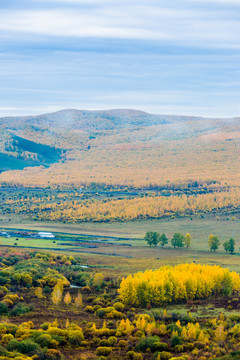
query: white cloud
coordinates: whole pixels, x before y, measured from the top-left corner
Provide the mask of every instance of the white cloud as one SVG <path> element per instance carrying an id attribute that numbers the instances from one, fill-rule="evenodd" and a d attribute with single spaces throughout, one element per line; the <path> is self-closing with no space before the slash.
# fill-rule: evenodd
<path id="1" fill-rule="evenodd" d="M 25 34 L 49 37 L 98 38 L 119 39 L 152 40 L 173 43 L 177 43 L 189 46 L 198 46 L 226 48 L 240 48 L 240 21 L 234 20 L 231 13 L 227 14 L 218 9 L 214 11 L 178 9 L 178 8 L 173 9 L 156 6 L 135 5 L 130 4 L 125 6 L 110 6 L 96 7 L 92 9 L 70 9 L 15 11 L 1 11 L 0 16 L 0 30 L 6 34 L 14 36 L 17 34 Z"/>

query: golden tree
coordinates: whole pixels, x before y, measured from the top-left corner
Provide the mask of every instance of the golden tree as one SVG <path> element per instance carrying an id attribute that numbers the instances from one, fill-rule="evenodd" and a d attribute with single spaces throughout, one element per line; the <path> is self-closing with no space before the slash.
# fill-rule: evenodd
<path id="1" fill-rule="evenodd" d="M 64 302 L 67 306 L 68 305 L 70 304 L 72 300 L 71 296 L 69 292 L 67 292 L 64 297 Z"/>

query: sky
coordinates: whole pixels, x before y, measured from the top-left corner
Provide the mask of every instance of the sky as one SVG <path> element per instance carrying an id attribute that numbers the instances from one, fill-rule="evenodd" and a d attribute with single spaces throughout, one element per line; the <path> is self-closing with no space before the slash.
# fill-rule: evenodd
<path id="1" fill-rule="evenodd" d="M 5 116 L 40 114 L 68 108 L 75 109 L 93 109 L 131 108 L 159 114 L 172 114 L 214 117 L 227 117 L 240 116 L 240 0 L 120 0 L 0 0 L 0 117 Z"/>

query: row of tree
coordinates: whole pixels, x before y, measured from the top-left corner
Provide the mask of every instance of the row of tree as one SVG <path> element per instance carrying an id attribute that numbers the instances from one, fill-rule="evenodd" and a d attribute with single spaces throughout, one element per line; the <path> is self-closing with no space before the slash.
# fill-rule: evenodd
<path id="1" fill-rule="evenodd" d="M 145 236 L 144 238 L 149 245 L 151 246 L 155 246 L 159 243 L 163 249 L 165 247 L 164 246 L 168 244 L 168 239 L 165 233 L 159 234 L 161 233 L 156 232 L 148 231 Z M 191 244 L 191 236 L 188 232 L 185 236 L 183 234 L 179 233 L 174 233 L 172 240 L 171 238 L 171 243 L 174 248 L 181 248 L 185 246 L 189 248 Z"/>
<path id="2" fill-rule="evenodd" d="M 219 247 L 221 244 L 217 236 L 215 236 L 211 234 L 209 237 L 208 244 L 210 250 L 215 252 Z M 224 248 L 227 253 L 233 254 L 235 251 L 235 240 L 232 238 L 228 239 L 230 240 L 224 242 L 223 245 Z"/>
<path id="3" fill-rule="evenodd" d="M 165 233 L 161 234 L 157 232 L 147 231 L 145 236 L 144 238 L 147 243 L 151 246 L 156 246 L 159 244 L 163 248 L 165 247 L 164 246 L 168 244 L 168 239 Z M 191 236 L 188 232 L 185 236 L 183 234 L 179 233 L 174 233 L 174 234 L 171 240 L 171 243 L 174 248 L 181 248 L 185 246 L 188 248 L 191 246 Z M 208 244 L 210 251 L 214 252 L 218 249 L 221 244 L 218 237 L 211 234 L 209 237 Z M 232 238 L 228 239 L 230 240 L 223 242 L 223 246 L 226 252 L 232 254 L 235 252 L 235 240 Z"/>

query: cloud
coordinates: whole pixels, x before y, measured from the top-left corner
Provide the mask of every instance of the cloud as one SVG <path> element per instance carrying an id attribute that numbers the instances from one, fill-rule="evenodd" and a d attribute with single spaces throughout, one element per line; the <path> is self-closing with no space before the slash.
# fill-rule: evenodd
<path id="1" fill-rule="evenodd" d="M 123 39 L 141 40 L 152 41 L 198 47 L 235 48 L 240 49 L 240 21 L 231 17 L 233 14 L 227 14 L 218 9 L 214 11 L 198 10 L 190 9 L 168 8 L 155 5 L 141 5 L 135 6 L 130 3 L 130 5 L 122 6 L 108 6 L 94 7 L 90 12 L 87 8 L 67 9 L 15 10 L 3 10 L 0 14 L 0 29 L 3 35 L 14 36 L 21 34 L 24 35 L 62 38 L 90 38 Z"/>

